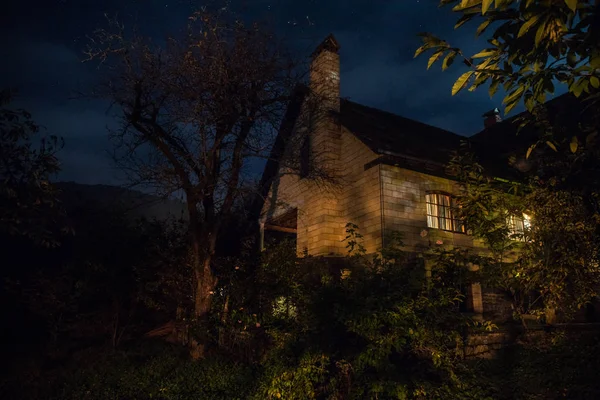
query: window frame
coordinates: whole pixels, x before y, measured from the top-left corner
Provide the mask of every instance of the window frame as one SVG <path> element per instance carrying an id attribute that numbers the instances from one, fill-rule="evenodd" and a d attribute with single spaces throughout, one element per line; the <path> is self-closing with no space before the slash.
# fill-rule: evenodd
<path id="1" fill-rule="evenodd" d="M 527 231 L 531 226 L 531 216 L 526 213 L 521 213 L 521 217 L 515 213 L 508 213 L 507 218 L 507 225 L 509 232 L 509 239 L 516 241 L 524 242 L 527 241 Z"/>
<path id="2" fill-rule="evenodd" d="M 301 179 L 305 178 L 309 176 L 311 172 L 311 140 L 310 135 L 306 135 L 303 139 L 300 149 L 299 156 L 299 176 Z"/>
<path id="3" fill-rule="evenodd" d="M 449 232 L 463 234 L 467 234 L 467 230 L 465 224 L 456 217 L 454 210 L 459 207 L 456 200 L 456 197 L 450 193 L 441 191 L 428 191 L 425 195 L 426 212 L 427 222 L 427 227 L 431 229 L 436 229 Z M 446 204 L 440 200 L 440 197 L 447 199 Z M 435 206 L 436 215 L 430 212 Z M 448 220 L 450 223 L 450 229 L 447 229 Z M 436 221 L 436 226 L 431 226 L 434 225 L 431 221 Z M 435 201 L 431 201 L 434 195 L 435 197 Z M 440 216 L 440 207 L 443 211 Z M 443 224 L 439 223 L 444 220 Z"/>

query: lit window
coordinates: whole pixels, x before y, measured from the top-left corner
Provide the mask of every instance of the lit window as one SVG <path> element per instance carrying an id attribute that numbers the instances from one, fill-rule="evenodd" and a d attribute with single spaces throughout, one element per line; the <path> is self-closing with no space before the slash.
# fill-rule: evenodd
<path id="1" fill-rule="evenodd" d="M 448 195 L 439 193 L 430 193 L 426 195 L 427 215 L 427 219 L 428 227 L 436 229 L 465 233 L 465 228 L 463 223 L 457 219 L 455 210 L 456 208 L 455 199 Z"/>
<path id="2" fill-rule="evenodd" d="M 509 215 L 507 223 L 509 231 L 509 236 L 515 239 L 524 241 L 526 232 L 530 228 L 531 222 L 530 216 L 526 214 L 522 214 L 522 216 L 513 215 Z"/>

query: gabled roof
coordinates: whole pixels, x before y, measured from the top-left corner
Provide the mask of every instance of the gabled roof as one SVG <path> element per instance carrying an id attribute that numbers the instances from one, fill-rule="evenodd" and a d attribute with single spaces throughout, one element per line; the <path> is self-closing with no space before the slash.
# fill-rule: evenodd
<path id="1" fill-rule="evenodd" d="M 365 106 L 342 98 L 340 105 L 340 122 L 344 126 L 373 151 L 378 154 L 396 154 L 442 163 L 447 162 L 452 151 L 457 149 L 461 141 L 467 138 L 457 134 L 410 119 L 377 109 Z"/>
<path id="2" fill-rule="evenodd" d="M 528 148 L 540 138 L 540 129 L 533 125 L 529 125 L 519 130 L 520 119 L 529 116 L 529 112 L 525 111 L 501 122 L 495 124 L 470 137 L 469 139 L 482 162 L 486 164 L 486 169 L 495 174 L 514 174 L 518 171 L 514 167 L 508 168 L 508 160 L 510 156 L 515 156 L 520 159 L 523 168 L 527 163 L 524 159 Z M 591 115 L 592 110 L 584 111 L 585 107 L 580 100 L 570 93 L 566 93 L 549 100 L 545 105 L 547 109 L 549 123 L 558 130 L 555 134 L 555 138 L 559 139 L 580 133 L 578 125 Z"/>
<path id="3" fill-rule="evenodd" d="M 470 137 L 473 142 L 485 143 L 495 147 L 499 146 L 503 150 L 506 148 L 514 149 L 515 145 L 527 143 L 531 144 L 531 140 L 536 133 L 534 130 L 522 130 L 517 136 L 518 124 L 518 120 L 523 117 L 529 115 L 528 110 L 493 125 Z M 545 103 L 548 110 L 549 121 L 555 126 L 563 126 L 569 122 L 568 120 L 573 120 L 573 116 L 581 113 L 582 109 L 581 101 L 568 92 L 552 99 Z"/>
<path id="4" fill-rule="evenodd" d="M 257 220 L 261 212 L 264 202 L 267 197 L 273 181 L 277 177 L 281 159 L 288 141 L 293 131 L 294 126 L 301 112 L 302 106 L 306 97 L 309 89 L 303 85 L 297 85 L 293 92 L 285 114 L 280 125 L 279 130 L 267 161 L 260 181 L 258 187 L 258 191 L 253 197 L 250 204 L 249 220 Z"/>

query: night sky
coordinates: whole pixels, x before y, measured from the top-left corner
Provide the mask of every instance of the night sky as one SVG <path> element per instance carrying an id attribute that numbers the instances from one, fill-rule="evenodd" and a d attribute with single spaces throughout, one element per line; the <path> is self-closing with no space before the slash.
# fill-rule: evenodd
<path id="1" fill-rule="evenodd" d="M 427 57 L 413 59 L 414 50 L 419 46 L 418 32 L 430 31 L 460 46 L 468 52 L 477 50 L 485 44 L 483 40 L 475 41 L 473 25 L 455 31 L 453 27 L 456 19 L 449 9 L 437 9 L 438 0 L 261 0 L 247 1 L 239 0 L 232 5 L 250 19 L 263 16 L 270 18 L 278 32 L 298 54 L 307 54 L 329 33 L 333 33 L 341 44 L 341 84 L 342 96 L 366 105 L 386 110 L 467 136 L 480 131 L 483 124 L 481 114 L 501 104 L 500 94 L 491 101 L 485 89 L 452 97 L 450 93 L 452 84 L 465 67 L 457 62 L 450 71 L 441 72 L 439 64 L 426 71 Z M 105 103 L 72 98 L 75 90 L 89 90 L 98 73 L 94 65 L 81 63 L 87 35 L 96 28 L 105 26 L 104 14 L 119 14 L 128 24 L 135 18 L 145 33 L 159 40 L 184 27 L 191 10 L 203 4 L 195 1 L 117 0 L 10 0 L 0 16 L 0 87 L 17 87 L 20 92 L 15 105 L 29 110 L 36 121 L 50 133 L 65 137 L 65 147 L 61 153 L 63 170 L 59 179 L 94 184 L 116 184 L 121 183 L 106 152 L 111 148 L 105 128 L 114 123 Z"/>

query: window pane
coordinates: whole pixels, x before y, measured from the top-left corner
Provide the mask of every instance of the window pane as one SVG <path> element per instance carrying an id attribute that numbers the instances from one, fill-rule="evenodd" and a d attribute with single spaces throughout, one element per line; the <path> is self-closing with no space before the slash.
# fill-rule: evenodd
<path id="1" fill-rule="evenodd" d="M 441 199 L 440 204 L 446 207 L 449 207 L 450 205 L 450 197 L 445 195 L 440 195 Z"/>
<path id="2" fill-rule="evenodd" d="M 426 195 L 426 201 L 427 221 L 428 227 L 451 231 L 464 232 L 464 229 L 461 223 L 455 219 L 453 209 L 455 205 L 454 199 L 448 195 L 436 193 L 430 193 Z"/>
<path id="3" fill-rule="evenodd" d="M 513 215 L 509 215 L 507 219 L 507 223 L 509 231 L 509 235 L 515 239 L 520 240 L 525 240 L 524 236 L 525 234 L 525 229 L 529 227 L 530 222 L 528 216 L 524 215 L 522 217 Z"/>

